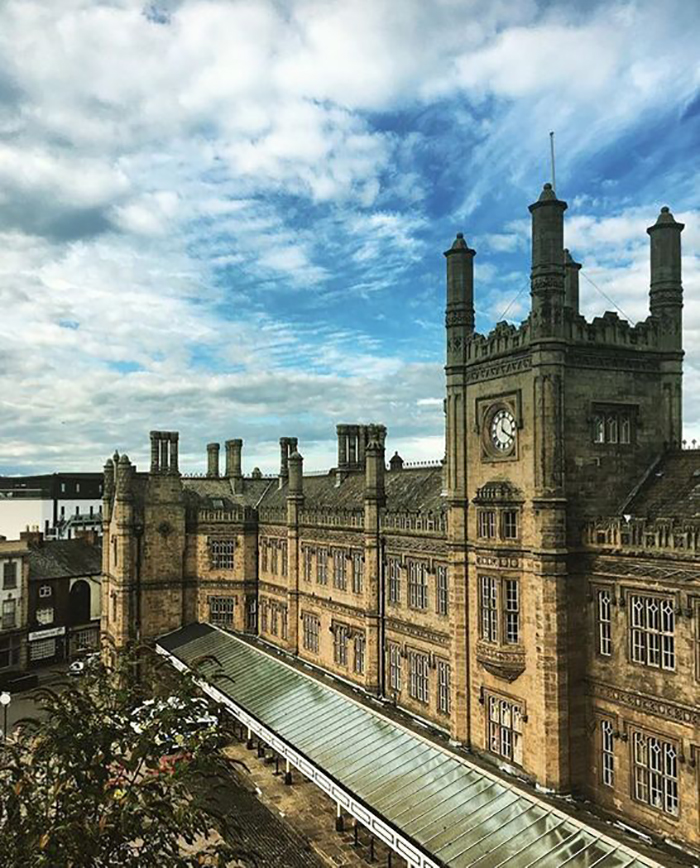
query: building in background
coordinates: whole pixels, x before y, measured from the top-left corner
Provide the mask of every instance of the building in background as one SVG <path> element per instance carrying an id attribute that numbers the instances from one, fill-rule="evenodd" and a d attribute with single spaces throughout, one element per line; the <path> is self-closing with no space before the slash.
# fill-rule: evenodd
<path id="1" fill-rule="evenodd" d="M 43 540 L 40 534 L 25 534 L 30 543 L 28 554 L 29 572 L 27 628 L 27 663 L 29 668 L 67 661 L 99 648 L 101 607 L 101 552 L 100 539 L 94 531 L 90 531 L 77 538 L 62 540 Z"/>
<path id="2" fill-rule="evenodd" d="M 207 478 L 186 478 L 179 474 L 177 432 L 151 432 L 151 471 L 138 473 L 125 454 L 106 461 L 104 481 L 103 632 L 118 648 L 133 640 L 150 640 L 196 620 L 252 635 L 429 723 L 500 769 L 550 791 L 588 799 L 618 818 L 700 852 L 700 451 L 681 448 L 682 305 L 680 235 L 683 228 L 665 207 L 651 228 L 650 316 L 634 327 L 610 311 L 588 322 L 579 312 L 578 265 L 564 248 L 564 203 L 546 184 L 532 214 L 531 312 L 519 327 L 500 322 L 488 336 L 474 332 L 473 251 L 460 233 L 447 253 L 445 463 L 410 467 L 397 455 L 385 464 L 386 429 L 380 425 L 338 425 L 338 463 L 329 473 L 305 475 L 295 437 L 282 437 L 279 475 L 272 480 L 242 473 L 240 440 L 227 440 L 225 471 L 220 473 L 218 443 L 207 446 Z"/>
<path id="3" fill-rule="evenodd" d="M 26 540 L 0 540 L 0 687 L 6 687 L 19 677 L 26 667 L 26 645 L 28 602 L 29 548 Z"/>
<path id="4" fill-rule="evenodd" d="M 0 476 L 0 535 L 8 539 L 17 539 L 23 531 L 40 531 L 46 539 L 70 539 L 83 530 L 94 530 L 101 534 L 102 473 L 55 473 L 32 476 Z"/>

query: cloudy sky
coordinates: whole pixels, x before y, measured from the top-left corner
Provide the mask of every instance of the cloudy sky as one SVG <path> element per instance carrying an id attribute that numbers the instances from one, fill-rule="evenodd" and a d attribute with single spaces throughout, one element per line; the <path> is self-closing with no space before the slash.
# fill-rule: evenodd
<path id="1" fill-rule="evenodd" d="M 116 447 L 144 466 L 150 428 L 180 430 L 183 469 L 203 471 L 206 441 L 244 437 L 244 467 L 275 471 L 280 435 L 298 436 L 308 469 L 329 467 L 334 460 L 336 422 L 374 421 L 387 423 L 391 447 L 412 460 L 442 457 L 444 251 L 460 229 L 477 252 L 477 325 L 482 332 L 504 317 L 518 321 L 528 311 L 529 205 L 549 176 L 549 130 L 556 130 L 558 193 L 569 202 L 565 240 L 587 275 L 633 322 L 645 318 L 648 298 L 648 227 L 665 203 L 683 223 L 686 350 L 686 435 L 700 437 L 700 193 L 700 6 L 686 0 L 587 3 L 523 0 L 148 0 L 1 0 L 0 16 L 0 473 L 98 469 Z M 591 317 L 612 307 L 597 288 L 581 279 L 582 311 Z"/>

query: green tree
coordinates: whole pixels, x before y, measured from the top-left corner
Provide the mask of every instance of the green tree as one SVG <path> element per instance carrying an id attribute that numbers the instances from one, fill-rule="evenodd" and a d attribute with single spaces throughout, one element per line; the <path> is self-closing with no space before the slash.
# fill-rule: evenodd
<path id="1" fill-rule="evenodd" d="M 236 832 L 216 809 L 216 788 L 230 789 L 232 782 L 229 764 L 221 752 L 222 726 L 211 726 L 192 676 L 177 673 L 151 652 L 145 661 L 143 650 L 119 656 L 114 666 L 95 664 L 80 678 L 53 688 L 35 692 L 43 715 L 22 721 L 0 749 L 0 866 L 49 868 L 137 868 L 245 864 L 255 860 L 236 846 Z M 145 700 L 160 693 L 160 698 L 144 705 Z"/>

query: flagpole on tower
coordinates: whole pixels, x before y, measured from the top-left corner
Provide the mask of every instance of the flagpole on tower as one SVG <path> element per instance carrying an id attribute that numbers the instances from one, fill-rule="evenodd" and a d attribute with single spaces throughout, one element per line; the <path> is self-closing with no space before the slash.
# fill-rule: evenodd
<path id="1" fill-rule="evenodd" d="M 551 170 L 552 184 L 552 189 L 556 194 L 555 169 L 555 162 L 554 139 L 554 131 L 550 131 L 549 135 L 550 137 Z"/>

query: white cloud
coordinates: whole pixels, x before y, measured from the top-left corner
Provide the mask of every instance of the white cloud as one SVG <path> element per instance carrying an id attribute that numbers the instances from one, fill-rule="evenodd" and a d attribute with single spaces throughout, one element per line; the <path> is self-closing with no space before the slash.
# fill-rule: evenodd
<path id="1" fill-rule="evenodd" d="M 426 458 L 442 437 L 441 370 L 416 339 L 391 331 L 393 309 L 439 332 L 441 316 L 435 305 L 443 265 L 427 243 L 439 207 L 431 202 L 437 177 L 464 199 L 449 217 L 464 217 L 508 185 L 532 182 L 533 167 L 546 162 L 547 131 L 557 128 L 562 174 L 673 100 L 685 106 L 700 81 L 689 4 L 607 4 L 582 12 L 517 0 L 406 0 L 399 11 L 390 0 L 293 0 L 180 0 L 144 15 L 143 0 L 6 0 L 0 11 L 0 291 L 6 337 L 0 361 L 0 401 L 13 420 L 0 439 L 0 465 L 88 467 L 117 445 L 143 455 L 148 427 L 182 427 L 184 444 L 237 434 L 234 427 L 259 440 L 262 462 L 279 432 L 306 436 L 311 456 L 333 455 L 320 441 L 336 421 L 388 418 L 412 458 Z M 604 220 L 592 199 L 567 223 L 568 242 L 597 283 L 614 286 L 625 310 L 642 311 L 646 208 L 619 203 Z M 477 280 L 486 288 L 479 316 L 498 317 L 528 279 L 477 258 Z M 686 235 L 688 306 L 692 348 L 700 339 L 697 305 L 697 214 L 691 214 Z M 481 237 L 486 252 L 519 254 L 529 243 L 528 221 L 508 222 Z M 452 131 L 436 133 L 429 116 L 442 106 Z M 509 319 L 526 312 L 527 291 L 508 310 Z M 380 316 L 391 338 L 373 331 Z"/>

